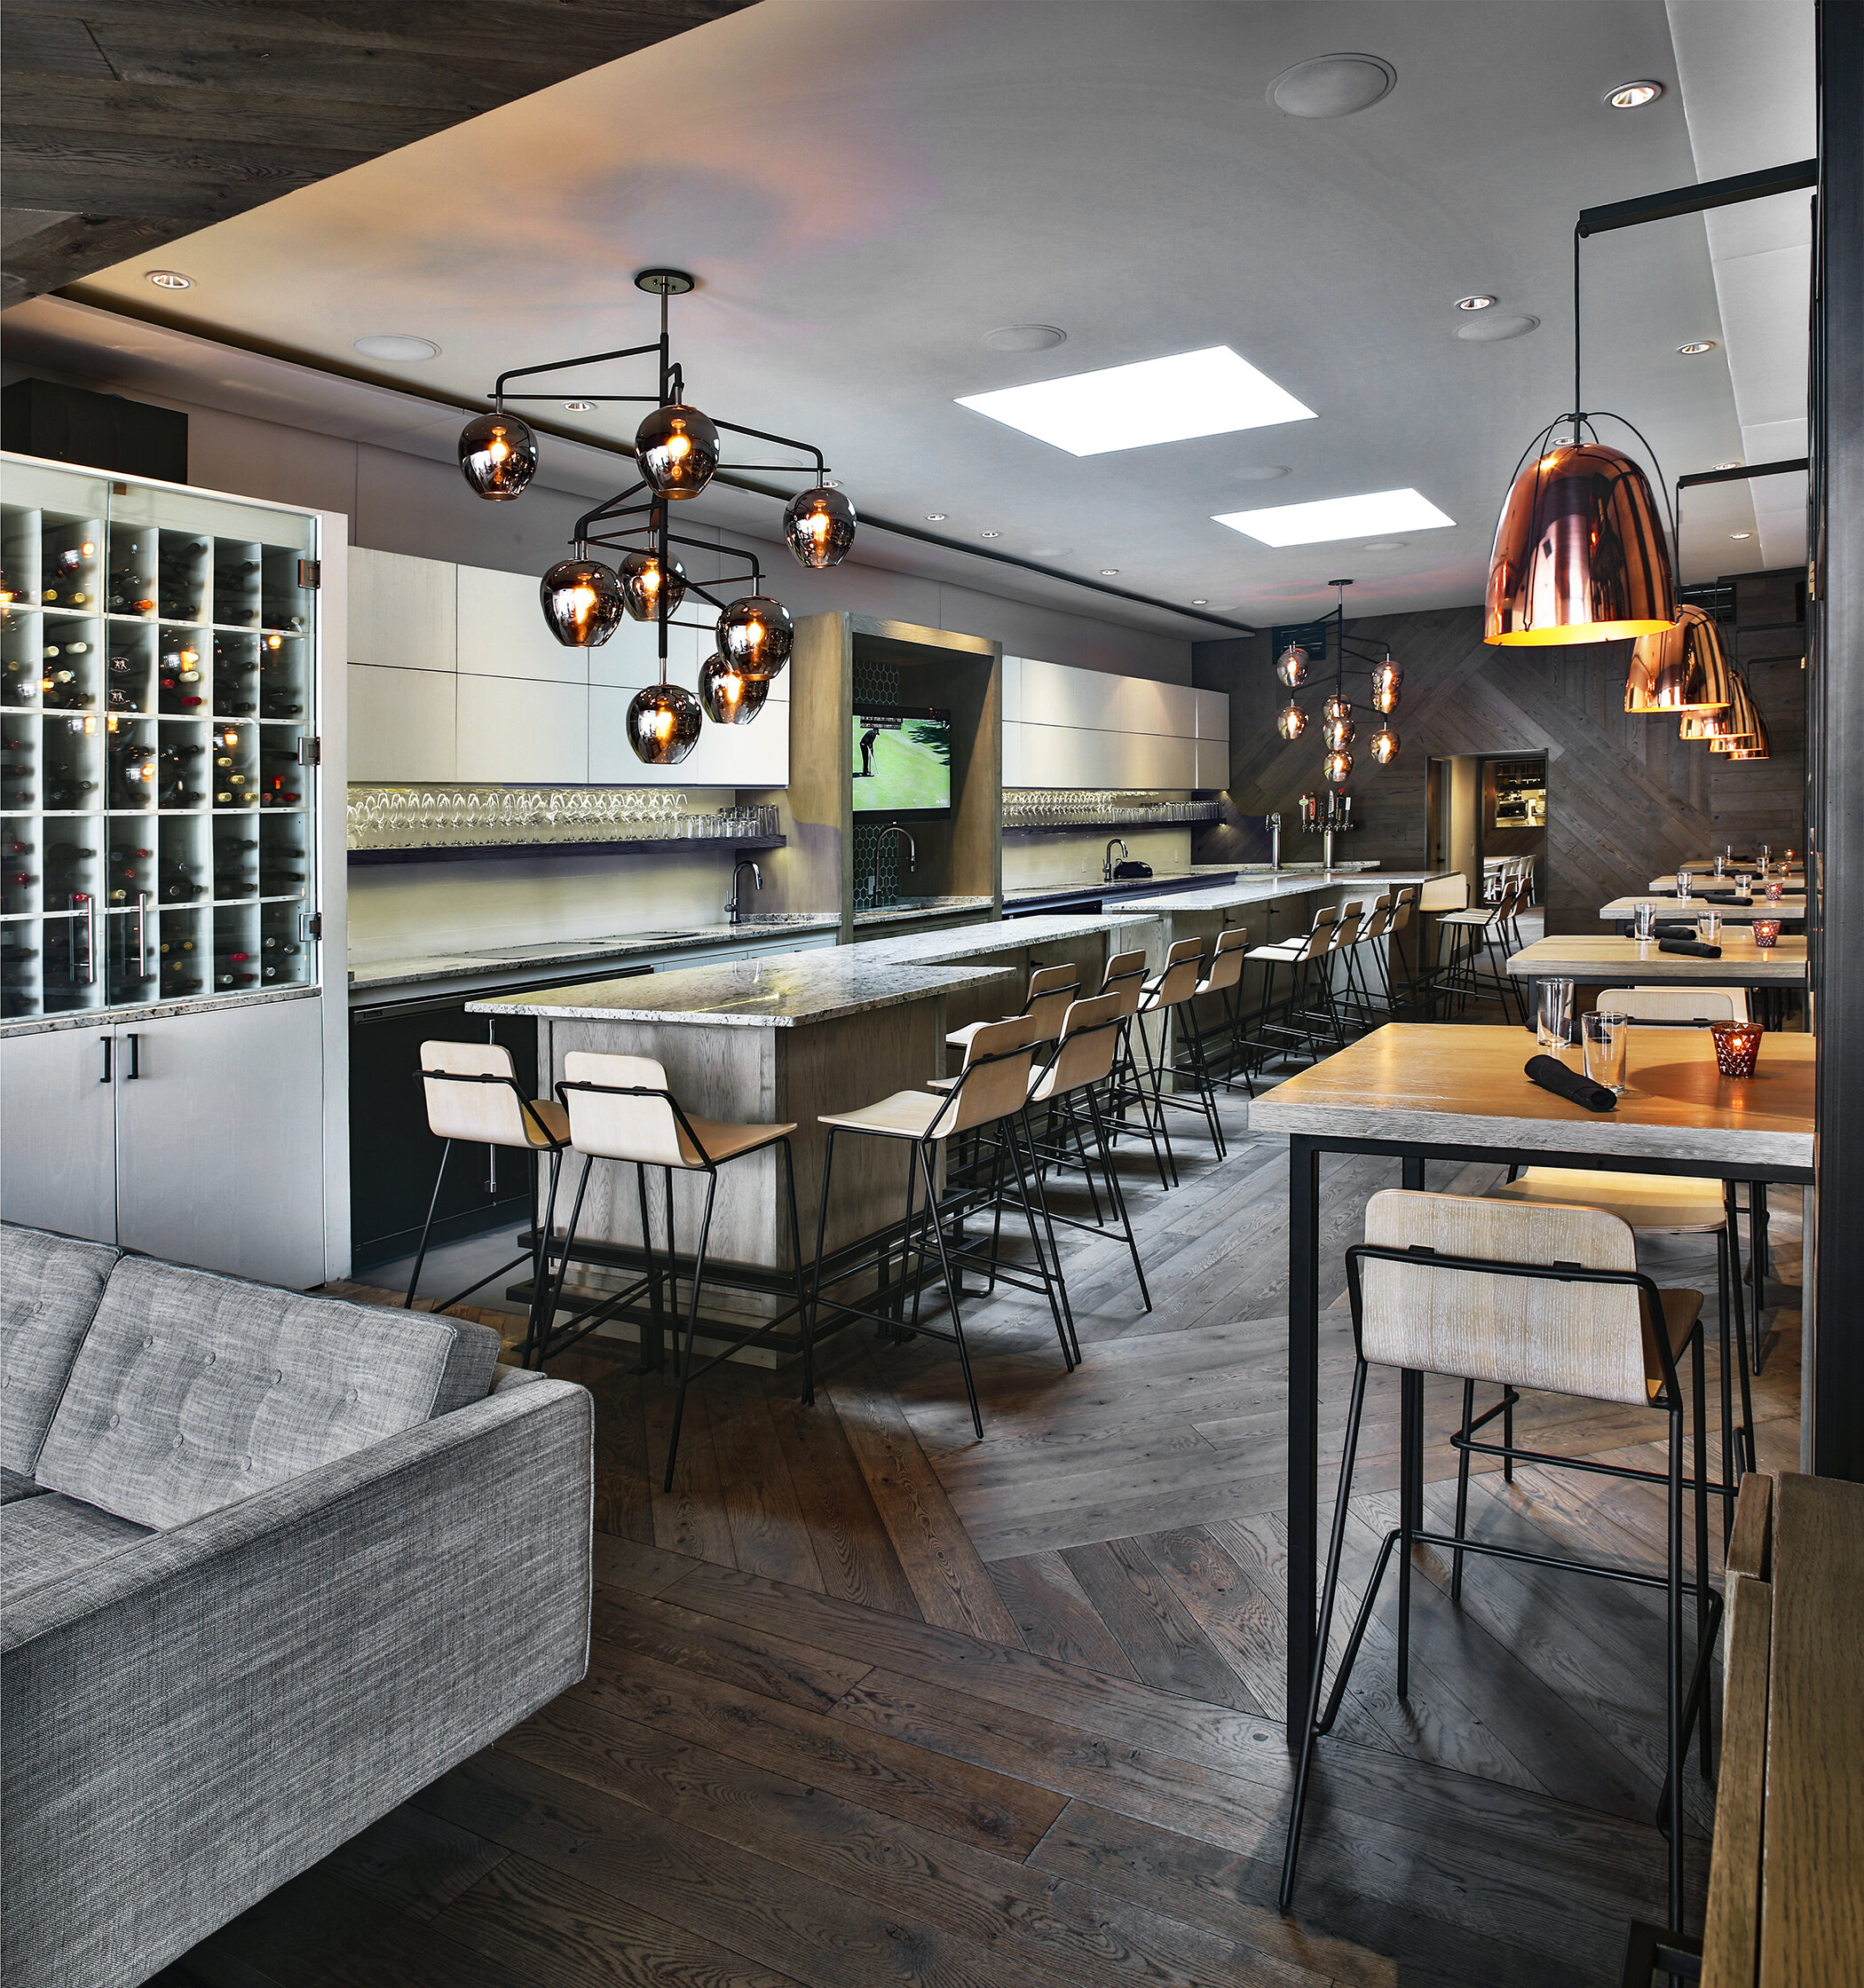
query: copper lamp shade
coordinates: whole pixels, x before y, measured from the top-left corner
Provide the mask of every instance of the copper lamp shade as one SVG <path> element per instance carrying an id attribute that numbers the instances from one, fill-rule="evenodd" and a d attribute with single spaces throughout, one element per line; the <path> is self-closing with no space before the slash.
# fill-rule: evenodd
<path id="1" fill-rule="evenodd" d="M 540 581 L 540 597 L 545 620 L 557 640 L 564 645 L 590 648 L 605 643 L 623 619 L 624 593 L 614 572 L 599 561 L 566 560 L 551 566 Z"/>
<path id="2" fill-rule="evenodd" d="M 1350 719 L 1353 707 L 1351 700 L 1341 692 L 1334 691 L 1324 699 L 1322 707 L 1323 718 L 1331 723 Z"/>
<path id="3" fill-rule="evenodd" d="M 769 596 L 752 595 L 731 602 L 719 616 L 716 627 L 719 654 L 750 678 L 767 682 L 781 673 L 790 658 L 794 638 L 794 620 L 782 604 Z"/>
<path id="4" fill-rule="evenodd" d="M 619 564 L 619 578 L 625 597 L 627 612 L 637 620 L 649 621 L 658 619 L 663 576 L 660 561 L 657 554 L 637 551 L 628 554 Z M 677 611 L 686 594 L 686 577 L 680 561 L 668 559 L 666 576 L 667 613 L 669 618 Z"/>
<path id="5" fill-rule="evenodd" d="M 704 491 L 719 465 L 719 434 L 713 422 L 696 407 L 675 402 L 657 408 L 640 423 L 636 438 L 636 463 L 642 477 L 657 495 L 678 501 L 695 497 Z"/>
<path id="6" fill-rule="evenodd" d="M 1743 748 L 1762 743 L 1765 736 L 1763 723 L 1744 682 L 1738 677 L 1733 679 L 1733 701 L 1727 712 L 1727 729 L 1719 735 L 1710 738 L 1710 750 L 1714 753 L 1733 754 Z"/>
<path id="7" fill-rule="evenodd" d="M 1756 731 L 1753 735 L 1727 742 L 1726 757 L 1731 761 L 1764 761 L 1770 758 L 1770 741 L 1765 724 L 1757 713 L 1755 717 Z M 1711 751 L 1719 749 L 1716 744 L 1711 743 Z"/>
<path id="8" fill-rule="evenodd" d="M 1353 744 L 1356 735 L 1356 724 L 1350 716 L 1326 718 L 1323 722 L 1322 735 L 1323 743 L 1329 750 L 1337 750 L 1344 748 Z"/>
<path id="9" fill-rule="evenodd" d="M 1656 499 L 1640 467 L 1623 452 L 1595 441 L 1552 445 L 1518 475 L 1502 511 L 1492 554 L 1487 594 L 1485 639 L 1489 643 L 1528 645 L 1585 643 L 1656 634 L 1676 620 L 1676 604 L 1668 548 Z"/>
<path id="10" fill-rule="evenodd" d="M 857 521 L 854 505 L 839 489 L 825 485 L 804 491 L 791 501 L 785 512 L 785 539 L 794 557 L 807 569 L 819 570 L 838 564 L 853 544 Z"/>
<path id="11" fill-rule="evenodd" d="M 528 424 L 517 416 L 502 411 L 481 415 L 466 424 L 458 440 L 458 457 L 462 475 L 478 496 L 488 501 L 509 501 L 522 494 L 538 466 L 539 454 L 535 438 Z"/>
<path id="12" fill-rule="evenodd" d="M 675 765 L 686 760 L 699 739 L 702 725 L 701 708 L 698 698 L 683 686 L 664 682 L 641 690 L 630 702 L 625 721 L 628 743 L 637 759 L 649 765 Z"/>
<path id="13" fill-rule="evenodd" d="M 1372 705 L 1381 714 L 1388 715 L 1394 712 L 1399 702 L 1402 682 L 1402 670 L 1388 658 L 1372 668 L 1370 681 L 1370 693 Z"/>
<path id="14" fill-rule="evenodd" d="M 699 678 L 699 700 L 707 718 L 721 725 L 738 725 L 750 723 L 762 708 L 769 693 L 769 680 L 753 680 L 723 658 L 715 653 L 701 667 Z"/>
<path id="15" fill-rule="evenodd" d="M 1291 742 L 1300 738 L 1307 729 L 1307 714 L 1298 703 L 1291 701 L 1278 713 L 1276 723 L 1280 734 L 1284 740 Z"/>
<path id="16" fill-rule="evenodd" d="M 1323 778 L 1335 785 L 1342 784 L 1350 774 L 1354 761 L 1351 753 L 1343 748 L 1330 751 L 1325 756 L 1323 764 Z"/>
<path id="17" fill-rule="evenodd" d="M 1401 745 L 1400 736 L 1388 725 L 1373 733 L 1369 743 L 1372 759 L 1380 765 L 1389 764 L 1398 754 Z"/>
<path id="18" fill-rule="evenodd" d="M 1732 676 L 1713 618 L 1700 608 L 1686 603 L 1678 606 L 1678 619 L 1667 629 L 1639 638 L 1634 645 L 1625 691 L 1624 710 L 1635 714 L 1676 713 L 1702 714 L 1727 707 L 1733 700 Z"/>

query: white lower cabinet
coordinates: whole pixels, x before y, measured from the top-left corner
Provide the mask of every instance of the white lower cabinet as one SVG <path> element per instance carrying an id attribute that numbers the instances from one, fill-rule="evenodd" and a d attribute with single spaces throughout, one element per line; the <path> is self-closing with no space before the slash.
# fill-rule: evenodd
<path id="1" fill-rule="evenodd" d="M 322 1000 L 314 998 L 8 1038 L 0 1044 L 0 1103 L 5 1111 L 0 1212 L 8 1219 L 91 1236 L 168 1258 L 301 1289 L 324 1281 L 325 1266 Z"/>

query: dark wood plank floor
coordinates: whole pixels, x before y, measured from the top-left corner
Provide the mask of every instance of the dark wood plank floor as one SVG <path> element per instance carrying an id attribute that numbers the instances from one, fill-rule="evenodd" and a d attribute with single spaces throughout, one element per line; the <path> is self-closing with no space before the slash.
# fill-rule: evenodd
<path id="1" fill-rule="evenodd" d="M 558 1363 L 597 1398 L 596 1598 L 587 1681 L 177 1963 L 169 1988 L 301 1988 L 312 1984 L 557 1988 L 595 1982 L 818 1988 L 1235 1984 L 1549 1988 L 1616 1982 L 1627 1920 L 1662 1914 L 1663 1850 L 1651 1819 L 1661 1772 L 1662 1608 L 1644 1592 L 1478 1560 L 1457 1609 L 1435 1555 L 1419 1561 L 1411 1696 L 1394 1695 L 1391 1605 L 1376 1621 L 1317 1779 L 1295 1917 L 1273 1909 L 1291 1769 L 1278 1720 L 1283 1643 L 1286 1148 L 1250 1133 L 1234 1100 L 1230 1161 L 1216 1167 L 1189 1135 L 1185 1184 L 1165 1195 L 1134 1158 L 1128 1174 L 1157 1308 L 1139 1312 L 1123 1247 L 1092 1238 L 1067 1249 L 1086 1364 L 1064 1376 L 1047 1316 L 1021 1297 L 978 1306 L 970 1321 L 987 1438 L 973 1438 L 950 1348 L 840 1336 L 815 1408 L 802 1409 L 787 1378 L 728 1368 L 702 1384 L 670 1495 L 659 1491 L 668 1392 L 599 1349 Z M 1660 1564 L 1662 1499 L 1641 1487 L 1524 1468 L 1511 1487 L 1484 1471 L 1472 1497 L 1476 1530 Z M 1343 1157 L 1327 1164 L 1323 1434 L 1337 1444 L 1351 1354 L 1339 1256 L 1394 1164 Z M 1778 1335 L 1757 1396 L 1762 1467 L 1797 1463 L 1797 1192 L 1774 1196 Z M 1348 1583 L 1355 1598 L 1396 1505 L 1396 1386 L 1376 1377 L 1349 1525 Z M 1559 1397 L 1525 1401 L 1520 1432 L 1541 1447 L 1648 1462 L 1655 1418 Z M 1458 1388 L 1432 1384 L 1428 1503 L 1448 1521 Z M 1712 1245 L 1659 1238 L 1644 1253 L 1660 1278 L 1714 1289 Z M 1690 1771 L 1691 1884 L 1702 1883 L 1713 1790 Z M 1442 1168 L 1432 1186 L 1478 1189 L 1491 1175 Z"/>

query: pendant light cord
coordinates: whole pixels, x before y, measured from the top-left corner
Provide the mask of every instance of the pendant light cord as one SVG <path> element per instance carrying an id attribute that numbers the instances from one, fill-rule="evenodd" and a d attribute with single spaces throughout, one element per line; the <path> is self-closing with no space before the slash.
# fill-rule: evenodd
<path id="1" fill-rule="evenodd" d="M 1573 302 L 1574 320 L 1573 332 L 1574 362 L 1574 440 L 1576 446 L 1580 440 L 1581 410 L 1584 406 L 1581 381 L 1581 236 L 1579 225 L 1576 223 L 1573 237 Z"/>

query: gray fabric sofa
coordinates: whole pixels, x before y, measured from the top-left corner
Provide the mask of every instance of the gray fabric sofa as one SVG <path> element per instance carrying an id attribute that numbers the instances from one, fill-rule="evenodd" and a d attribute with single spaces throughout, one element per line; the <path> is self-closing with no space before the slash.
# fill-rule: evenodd
<path id="1" fill-rule="evenodd" d="M 497 1364 L 497 1335 L 464 1321 L 300 1296 L 8 1224 L 0 1235 L 0 1976 L 10 1988 L 108 1988 L 137 1983 L 581 1678 L 587 1667 L 591 1569 L 592 1411 L 585 1389 Z"/>

